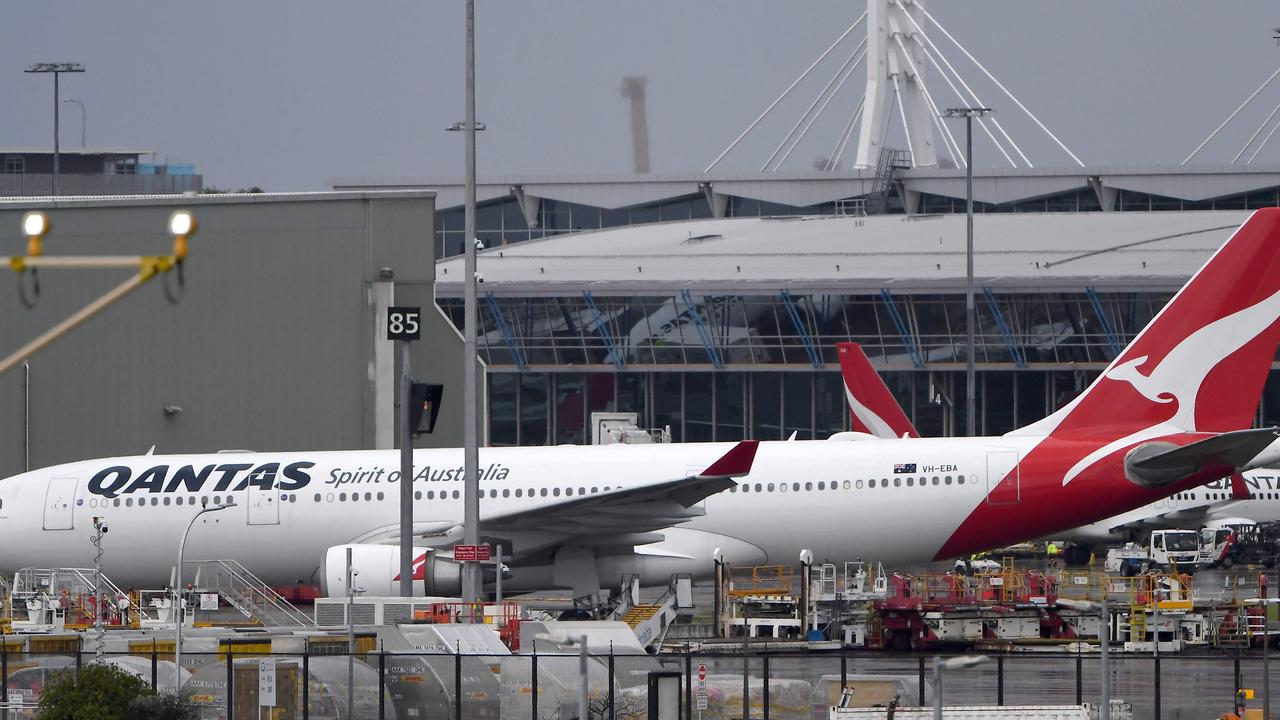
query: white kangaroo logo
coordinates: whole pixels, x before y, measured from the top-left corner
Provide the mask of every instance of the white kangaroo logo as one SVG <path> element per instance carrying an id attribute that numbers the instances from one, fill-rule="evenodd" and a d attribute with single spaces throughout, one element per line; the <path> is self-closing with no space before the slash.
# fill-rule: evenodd
<path id="1" fill-rule="evenodd" d="M 895 438 L 896 434 L 886 421 L 869 408 L 858 401 L 846 383 L 845 388 L 845 394 L 851 409 L 856 416 L 868 429 L 871 435 L 882 438 Z"/>
<path id="2" fill-rule="evenodd" d="M 1149 359 L 1147 355 L 1114 364 L 1103 374 L 1106 379 L 1127 382 L 1139 393 L 1152 402 L 1160 404 L 1177 403 L 1173 417 L 1112 441 L 1085 456 L 1064 475 L 1064 486 L 1098 460 L 1125 446 L 1167 434 L 1196 432 L 1195 418 L 1197 401 L 1201 387 L 1207 376 L 1218 364 L 1253 340 L 1280 317 L 1280 290 L 1258 303 L 1211 322 L 1183 339 L 1146 375 L 1137 369 Z"/>

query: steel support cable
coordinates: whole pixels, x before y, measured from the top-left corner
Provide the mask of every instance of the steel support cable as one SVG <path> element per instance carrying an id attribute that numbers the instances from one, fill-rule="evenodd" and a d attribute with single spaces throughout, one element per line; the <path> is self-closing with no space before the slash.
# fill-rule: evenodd
<path id="1" fill-rule="evenodd" d="M 867 44 L 865 38 L 853 51 L 845 61 L 836 71 L 827 83 L 785 135 L 782 141 L 759 170 L 765 172 L 796 133 L 798 129 L 814 111 L 815 107 L 826 98 L 843 74 L 847 77 L 846 70 L 850 70 L 856 63 L 855 59 Z"/>
<path id="2" fill-rule="evenodd" d="M 794 140 L 791 145 L 774 166 L 775 172 L 785 162 L 824 111 L 831 101 L 839 92 L 852 73 L 862 62 L 868 53 L 864 50 L 858 58 L 848 67 L 843 76 L 823 101 Z"/>
<path id="3" fill-rule="evenodd" d="M 1249 158 L 1246 162 L 1247 165 L 1252 163 L 1257 156 L 1267 145 L 1280 127 L 1280 122 L 1277 122 L 1258 147 Z"/>
<path id="4" fill-rule="evenodd" d="M 1278 68 L 1260 85 L 1203 141 L 1180 163 L 1180 166 L 1184 166 L 1197 154 L 1259 94 L 1264 89 L 1280 74 L 1280 68 Z"/>
<path id="5" fill-rule="evenodd" d="M 958 145 L 946 125 L 941 120 L 941 113 L 930 93 L 923 79 L 923 75 L 909 55 L 901 38 L 901 33 L 893 33 L 893 38 L 902 52 L 903 56 L 921 88 L 922 93 L 932 112 L 931 120 L 938 130 L 955 165 L 959 167 L 963 166 L 963 161 L 959 160 L 960 155 Z"/>
<path id="6" fill-rule="evenodd" d="M 856 108 L 837 143 L 837 147 L 833 149 L 832 158 L 828 163 L 827 170 L 834 170 L 843 155 L 852 136 L 854 129 L 863 113 L 865 105 L 865 95 L 860 99 Z"/>
<path id="7" fill-rule="evenodd" d="M 1248 149 L 1261 133 L 1265 130 L 1277 113 L 1280 113 L 1280 104 L 1277 105 L 1255 131 L 1241 148 L 1231 161 L 1231 164 L 1235 164 L 1239 159 Z"/>
<path id="8" fill-rule="evenodd" d="M 972 62 L 1032 120 L 1044 132 L 1081 167 L 1085 167 L 1084 163 L 1052 132 L 1010 91 L 992 74 L 931 15 L 923 6 L 919 6 L 923 14 Z"/>
<path id="9" fill-rule="evenodd" d="M 951 92 L 954 92 L 959 99 L 966 104 L 970 101 L 955 83 L 951 82 L 951 78 L 938 62 L 937 58 L 934 58 L 933 53 L 929 53 L 928 47 L 923 47 L 924 55 L 938 72 L 951 88 Z M 960 82 L 973 98 L 974 105 L 982 106 L 982 100 L 978 100 L 978 95 L 973 91 L 956 70 L 954 67 L 951 67 L 951 61 L 947 60 L 947 56 L 942 54 L 937 45 L 933 45 L 933 41 L 926 35 L 922 32 L 920 36 L 924 37 L 924 41 L 929 45 L 933 46 L 933 49 L 947 66 Z M 1018 164 L 1008 153 L 1005 148 L 991 131 L 991 128 L 987 127 L 987 122 L 986 118 L 977 118 L 978 122 L 978 127 L 982 128 L 982 132 L 987 133 L 987 135 L 996 146 L 996 150 L 1000 150 L 1000 154 L 1005 156 L 1005 160 L 1009 161 L 1010 167 L 1018 168 Z M 1000 127 L 1000 131 L 1014 148 L 1014 149 L 1027 163 L 1027 167 L 1034 167 L 1023 153 L 1017 143 L 1009 136 L 1004 127 L 996 126 Z M 992 118 L 992 122 L 996 122 L 996 118 Z"/>
<path id="10" fill-rule="evenodd" d="M 709 172 L 752 130 L 784 99 L 805 79 L 814 68 L 819 64 L 855 29 L 866 19 L 866 12 L 863 12 L 857 20 L 843 33 L 780 95 L 727 147 L 716 158 L 711 164 L 704 169 L 704 173 Z"/>

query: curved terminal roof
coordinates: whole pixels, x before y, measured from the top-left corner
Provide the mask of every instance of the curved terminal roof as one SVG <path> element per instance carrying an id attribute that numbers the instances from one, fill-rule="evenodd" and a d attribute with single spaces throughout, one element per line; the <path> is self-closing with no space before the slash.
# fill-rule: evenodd
<path id="1" fill-rule="evenodd" d="M 966 283 L 966 219 L 963 213 L 931 216 L 809 217 L 716 219 L 640 225 L 553 237 L 481 251 L 477 267 L 483 279 L 482 290 L 501 296 L 573 295 L 588 290 L 599 295 L 663 294 L 687 288 L 697 291 L 776 292 L 782 289 L 850 293 L 891 289 L 897 292 L 962 292 Z M 1079 291 L 1088 285 L 1099 290 L 1176 290 L 1249 215 L 1249 211 L 1185 211 L 1036 214 L 978 214 L 974 219 L 976 284 L 1002 291 Z M 462 296 L 463 258 L 459 256 L 437 262 L 436 285 L 440 298 Z"/>

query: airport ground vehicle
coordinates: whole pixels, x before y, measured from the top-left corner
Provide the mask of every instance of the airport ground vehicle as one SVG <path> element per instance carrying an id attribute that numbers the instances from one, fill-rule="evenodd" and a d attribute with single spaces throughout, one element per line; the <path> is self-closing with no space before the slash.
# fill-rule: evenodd
<path id="1" fill-rule="evenodd" d="M 1174 572 L 1194 572 L 1199 563 L 1200 535 L 1196 530 L 1154 530 L 1146 546 L 1135 543 L 1129 543 L 1122 547 L 1109 549 L 1104 568 L 1109 572 L 1118 572 L 1126 576 L 1131 576 L 1151 570 Z"/>
<path id="2" fill-rule="evenodd" d="M 1237 565 L 1261 565 L 1267 568 L 1275 567 L 1280 556 L 1280 525 L 1273 523 L 1262 523 L 1242 522 L 1203 527 L 1200 532 L 1200 565 L 1207 567 L 1220 567 L 1226 570 Z"/>

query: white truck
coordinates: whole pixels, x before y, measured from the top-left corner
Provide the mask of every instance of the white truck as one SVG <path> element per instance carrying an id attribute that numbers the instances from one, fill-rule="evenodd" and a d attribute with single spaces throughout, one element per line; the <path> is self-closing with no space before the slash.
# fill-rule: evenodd
<path id="1" fill-rule="evenodd" d="M 1198 532 L 1190 530 L 1156 530 L 1151 533 L 1149 543 L 1145 547 L 1136 543 L 1129 543 L 1122 547 L 1108 550 L 1104 568 L 1109 572 L 1118 572 L 1125 576 L 1131 576 L 1151 570 L 1194 572 L 1198 565 L 1200 549 L 1200 537 Z"/>

